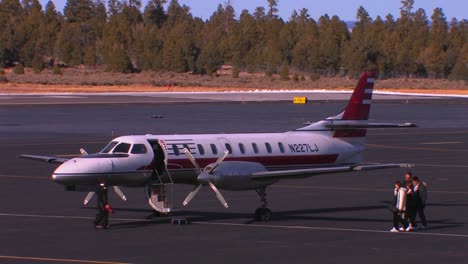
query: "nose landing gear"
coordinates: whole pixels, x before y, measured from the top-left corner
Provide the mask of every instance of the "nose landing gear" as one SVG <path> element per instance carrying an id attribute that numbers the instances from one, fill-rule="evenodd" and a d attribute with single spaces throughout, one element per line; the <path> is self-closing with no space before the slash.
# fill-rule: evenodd
<path id="1" fill-rule="evenodd" d="M 257 208 L 255 212 L 255 220 L 258 221 L 265 221 L 263 222 L 270 221 L 271 219 L 271 211 L 268 207 L 267 209 L 266 191 L 266 187 L 260 187 L 262 188 L 256 189 L 257 194 L 260 196 L 261 203 L 261 207 Z"/>

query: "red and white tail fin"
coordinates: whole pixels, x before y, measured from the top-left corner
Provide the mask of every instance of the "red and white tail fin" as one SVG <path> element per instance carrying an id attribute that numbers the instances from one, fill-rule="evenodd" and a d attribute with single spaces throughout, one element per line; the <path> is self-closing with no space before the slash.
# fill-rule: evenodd
<path id="1" fill-rule="evenodd" d="M 346 108 L 341 113 L 336 116 L 327 118 L 327 119 L 338 120 L 368 120 L 370 111 L 373 90 L 374 86 L 375 76 L 375 72 L 365 72 L 361 74 L 360 79 L 352 95 Z"/>
<path id="2" fill-rule="evenodd" d="M 415 125 L 410 123 L 397 124 L 395 123 L 372 123 L 368 122 L 370 111 L 375 78 L 375 72 L 372 71 L 361 74 L 359 81 L 345 109 L 337 115 L 325 119 L 315 123 L 310 123 L 305 127 L 303 127 L 295 130 L 298 131 L 327 131 L 332 133 L 330 135 L 336 138 L 364 138 L 368 128 L 392 128 L 415 127 Z"/>

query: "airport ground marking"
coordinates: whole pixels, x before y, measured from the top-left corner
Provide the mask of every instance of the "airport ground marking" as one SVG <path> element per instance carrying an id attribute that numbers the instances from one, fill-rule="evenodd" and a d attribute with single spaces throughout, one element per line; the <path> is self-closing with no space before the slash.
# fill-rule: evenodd
<path id="1" fill-rule="evenodd" d="M 0 175 L 0 178 L 12 178 L 29 179 L 45 179 L 49 180 L 51 178 L 49 177 L 32 176 L 10 175 Z"/>
<path id="2" fill-rule="evenodd" d="M 18 256 L 8 255 L 0 255 L 0 259 L 18 260 L 31 261 L 57 262 L 76 263 L 83 263 L 104 264 L 130 264 L 132 263 L 118 262 L 103 261 L 91 260 L 71 259 L 55 258 L 35 257 Z"/>
<path id="3" fill-rule="evenodd" d="M 228 226 L 251 227 L 275 228 L 282 229 L 310 230 L 327 231 L 343 231 L 350 232 L 373 233 L 378 233 L 395 234 L 388 231 L 380 230 L 363 229 L 341 228 L 322 227 L 306 226 L 293 226 L 281 225 L 259 224 L 248 224 L 234 223 L 212 222 L 192 222 L 193 224 L 208 225 Z M 396 234 L 415 235 L 432 236 L 436 236 L 455 237 L 468 238 L 468 234 L 462 234 L 440 233 L 418 232 L 399 232 Z"/>
<path id="4" fill-rule="evenodd" d="M 464 134 L 468 133 L 468 131 L 466 130 L 462 130 L 460 131 L 450 131 L 432 132 L 412 132 L 386 133 L 369 133 L 368 136 L 379 136 L 398 135 L 413 135 L 440 134 Z"/>
<path id="5" fill-rule="evenodd" d="M 380 191 L 387 192 L 389 191 L 388 187 L 387 189 L 373 188 L 366 188 L 344 187 L 322 186 L 312 186 L 296 185 L 298 186 L 292 185 L 273 185 L 270 187 L 277 188 L 285 188 L 306 189 L 310 189 L 331 190 L 341 190 L 362 191 Z M 431 193 L 452 194 L 457 194 L 468 195 L 468 190 L 467 192 L 459 191 L 443 191 L 431 190 Z"/>
<path id="6" fill-rule="evenodd" d="M 454 149 L 434 148 L 429 148 L 413 147 L 395 146 L 376 144 L 366 144 L 367 147 L 374 148 L 391 149 L 410 150 L 416 150 L 431 151 L 435 151 L 454 152 L 468 152 L 468 150 L 464 149 Z"/>
<path id="7" fill-rule="evenodd" d="M 392 232 L 381 230 L 364 229 L 342 228 L 328 227 L 306 226 L 291 225 L 291 226 L 286 225 L 262 224 L 244 224 L 240 223 L 220 222 L 202 222 L 196 221 L 191 224 L 205 225 L 229 226 L 240 227 L 254 227 L 283 229 L 302 230 L 334 231 L 356 232 L 367 233 L 384 233 L 389 234 Z M 68 219 L 77 220 L 89 220 L 94 219 L 94 217 L 78 216 L 45 215 L 29 214 L 14 214 L 0 213 L 0 216 L 19 217 L 42 218 Z M 428 236 L 453 237 L 468 238 L 468 234 L 441 233 L 423 232 L 400 232 L 396 234 Z M 133 221 L 146 222 L 151 222 L 151 220 L 144 219 L 138 218 L 114 218 L 112 220 L 129 222 Z M 93 262 L 96 263 L 107 263 L 105 262 Z M 106 262 L 109 263 L 117 263 L 115 262 Z"/>
<path id="8" fill-rule="evenodd" d="M 419 143 L 422 145 L 438 145 L 453 144 L 462 144 L 465 142 L 459 141 L 451 141 L 449 142 L 429 142 Z"/>

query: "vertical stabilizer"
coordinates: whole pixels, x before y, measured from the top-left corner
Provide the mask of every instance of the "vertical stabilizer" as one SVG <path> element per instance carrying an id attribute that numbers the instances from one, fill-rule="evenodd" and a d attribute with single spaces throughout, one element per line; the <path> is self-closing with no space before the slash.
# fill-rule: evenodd
<path id="1" fill-rule="evenodd" d="M 361 74 L 359 81 L 351 97 L 345 110 L 336 116 L 327 118 L 333 120 L 368 120 L 369 116 L 370 110 L 375 79 L 375 72 L 365 72 Z"/>

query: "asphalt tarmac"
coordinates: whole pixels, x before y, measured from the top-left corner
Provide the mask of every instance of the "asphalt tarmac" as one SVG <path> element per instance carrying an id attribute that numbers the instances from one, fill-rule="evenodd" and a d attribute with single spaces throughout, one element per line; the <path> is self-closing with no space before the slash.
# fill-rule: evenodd
<path id="1" fill-rule="evenodd" d="M 97 152 L 114 137 L 126 134 L 163 134 L 245 132 L 278 132 L 296 128 L 306 121 L 314 121 L 338 113 L 345 105 L 344 101 L 318 101 L 303 105 L 294 105 L 289 102 L 230 102 L 152 103 L 80 104 L 6 104 L 0 106 L 0 198 L 0 263 L 265 263 L 468 263 L 468 257 L 468 129 L 468 99 L 396 99 L 392 100 L 375 100 L 370 119 L 386 122 L 412 122 L 420 126 L 412 129 L 377 129 L 369 132 L 365 162 L 407 162 L 417 164 L 412 171 L 428 184 L 429 200 L 426 212 L 430 229 L 409 233 L 390 233 L 392 213 L 387 209 L 393 195 L 393 181 L 402 179 L 405 170 L 395 169 L 344 174 L 332 174 L 306 179 L 281 181 L 268 189 L 269 206 L 273 213 L 273 221 L 265 223 L 252 221 L 253 212 L 260 203 L 256 192 L 222 192 L 230 206 L 225 210 L 208 189 L 203 189 L 187 208 L 182 208 L 171 216 L 146 220 L 151 213 L 142 189 L 124 189 L 129 201 L 123 203 L 114 193 L 109 197 L 116 212 L 111 217 L 111 229 L 95 230 L 92 223 L 96 210 L 94 202 L 86 207 L 81 206 L 85 193 L 67 192 L 49 179 L 55 166 L 16 158 L 20 154 L 76 156 L 82 146 L 89 152 Z M 180 205 L 192 187 L 178 184 L 173 193 L 176 205 Z M 170 225 L 170 218 L 188 218 L 192 225 Z"/>

